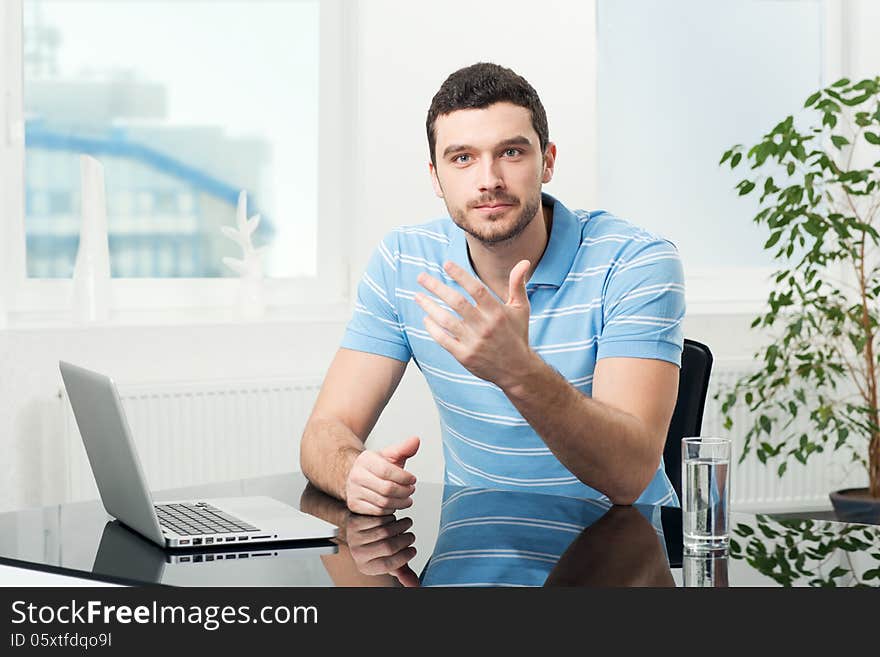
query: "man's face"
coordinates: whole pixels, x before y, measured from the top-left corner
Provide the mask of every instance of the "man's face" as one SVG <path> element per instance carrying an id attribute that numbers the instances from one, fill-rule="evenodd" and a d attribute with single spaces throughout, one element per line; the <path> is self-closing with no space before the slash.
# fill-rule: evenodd
<path id="1" fill-rule="evenodd" d="M 546 155 L 541 152 L 539 138 L 532 125 L 529 110 L 505 101 L 485 108 L 460 110 L 438 117 L 435 123 L 435 152 L 436 166 L 429 164 L 435 191 L 445 202 L 451 217 L 458 226 L 485 244 L 497 244 L 514 238 L 522 232 L 534 218 L 541 205 L 541 185 L 551 179 L 556 146 L 549 144 Z"/>

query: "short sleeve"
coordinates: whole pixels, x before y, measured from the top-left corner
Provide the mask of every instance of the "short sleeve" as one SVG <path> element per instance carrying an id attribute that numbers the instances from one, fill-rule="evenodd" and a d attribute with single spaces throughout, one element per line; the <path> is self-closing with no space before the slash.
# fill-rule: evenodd
<path id="1" fill-rule="evenodd" d="M 606 357 L 632 357 L 664 360 L 680 366 L 683 343 L 682 323 L 685 313 L 685 294 L 683 268 L 678 252 L 673 243 L 660 239 L 640 244 L 614 265 L 605 288 L 603 303 L 603 327 L 598 343 L 597 360 Z"/>
<path id="2" fill-rule="evenodd" d="M 389 233 L 376 248 L 358 285 L 354 311 L 340 346 L 344 348 L 372 353 L 408 362 L 412 353 L 396 308 L 395 283 L 399 266 L 395 233 Z"/>

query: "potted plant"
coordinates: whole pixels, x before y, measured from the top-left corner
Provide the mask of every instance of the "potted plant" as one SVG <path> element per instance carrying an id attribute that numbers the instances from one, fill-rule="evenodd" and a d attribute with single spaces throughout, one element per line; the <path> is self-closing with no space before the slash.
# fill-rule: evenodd
<path id="1" fill-rule="evenodd" d="M 783 476 L 792 458 L 804 464 L 813 453 L 844 449 L 868 470 L 869 488 L 831 493 L 832 502 L 840 514 L 839 501 L 850 499 L 880 520 L 880 423 L 878 417 L 878 370 L 880 321 L 880 258 L 877 225 L 880 213 L 880 77 L 854 82 L 844 78 L 810 95 L 804 106 L 812 124 L 801 129 L 789 115 L 750 149 L 738 144 L 725 152 L 720 161 L 733 169 L 750 164 L 748 176 L 736 184 L 740 196 L 757 195 L 760 208 L 753 220 L 770 231 L 763 249 L 770 250 L 778 268 L 765 310 L 751 325 L 766 331 L 771 338 L 755 355 L 763 365 L 758 372 L 743 377 L 731 388 L 719 393 L 726 428 L 732 428 L 731 408 L 744 401 L 752 419 L 746 432 L 740 463 L 753 449 L 762 463 L 778 462 L 777 475 Z M 810 431 L 797 430 L 796 418 L 808 416 Z"/>

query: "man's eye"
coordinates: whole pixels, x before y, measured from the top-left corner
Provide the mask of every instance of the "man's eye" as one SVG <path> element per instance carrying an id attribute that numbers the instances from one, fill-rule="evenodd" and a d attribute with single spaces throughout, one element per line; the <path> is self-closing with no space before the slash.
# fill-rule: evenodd
<path id="1" fill-rule="evenodd" d="M 470 156 L 471 155 L 467 154 L 456 155 L 453 161 L 457 163 L 465 163 L 470 160 Z"/>
<path id="2" fill-rule="evenodd" d="M 504 151 L 504 155 L 511 157 L 515 157 L 521 154 L 521 153 L 520 149 L 516 148 L 509 148 Z"/>

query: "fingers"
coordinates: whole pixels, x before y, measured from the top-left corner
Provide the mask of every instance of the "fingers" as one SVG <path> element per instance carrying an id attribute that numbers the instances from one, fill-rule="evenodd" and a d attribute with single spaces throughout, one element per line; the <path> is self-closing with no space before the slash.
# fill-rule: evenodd
<path id="1" fill-rule="evenodd" d="M 391 572 L 404 587 L 419 587 L 420 583 L 419 579 L 415 572 L 407 565 L 405 565 Z M 415 556 L 415 548 L 412 548 L 413 552 L 413 556 Z"/>
<path id="2" fill-rule="evenodd" d="M 527 260 L 520 260 L 511 271 L 509 278 L 509 289 L 508 304 L 528 305 L 528 298 L 525 286 L 526 280 L 526 276 L 530 267 L 530 262 Z"/>
<path id="3" fill-rule="evenodd" d="M 360 563 L 365 563 L 379 559 L 384 559 L 394 555 L 411 545 L 415 542 L 415 535 L 411 532 L 404 532 L 404 533 L 375 542 L 364 544 L 359 544 L 349 543 L 349 548 Z"/>
<path id="4" fill-rule="evenodd" d="M 476 303 L 477 307 L 488 308 L 499 305 L 497 301 L 485 286 L 478 280 L 472 276 L 464 269 L 452 261 L 448 261 L 444 263 L 444 269 L 462 288 L 466 290 Z M 449 303 L 442 295 L 441 298 Z M 451 303 L 450 306 L 457 310 Z"/>
<path id="5" fill-rule="evenodd" d="M 381 558 L 372 560 L 362 564 L 358 563 L 358 567 L 364 574 L 373 575 L 377 575 L 391 573 L 398 570 L 404 566 L 416 556 L 417 552 L 414 547 L 408 547 L 395 554 Z"/>
<path id="6" fill-rule="evenodd" d="M 368 488 L 364 487 L 358 496 L 359 499 L 381 509 L 387 514 L 393 513 L 395 511 L 411 507 L 413 503 L 413 499 L 409 496 L 401 498 L 397 497 L 388 497 L 375 492 Z"/>
<path id="7" fill-rule="evenodd" d="M 378 453 L 367 450 L 360 454 L 355 462 L 355 466 L 361 465 L 364 468 L 379 478 L 400 486 L 410 486 L 416 484 L 416 477 L 399 466 L 392 463 Z M 376 492 L 385 493 L 381 489 Z"/>
<path id="8" fill-rule="evenodd" d="M 397 444 L 389 446 L 379 451 L 379 454 L 391 461 L 396 465 L 402 467 L 407 459 L 415 455 L 420 446 L 420 439 L 416 436 L 412 436 Z"/>
<path id="9" fill-rule="evenodd" d="M 466 327 L 463 321 L 440 307 L 434 300 L 427 296 L 417 292 L 415 299 L 418 304 L 432 320 L 446 331 L 454 338 L 460 340 L 465 333 Z"/>
<path id="10" fill-rule="evenodd" d="M 348 508 L 355 513 L 370 515 L 385 515 L 401 509 L 408 508 L 413 504 L 412 495 L 415 489 L 415 477 L 377 453 L 365 450 L 356 459 L 346 482 L 346 500 Z"/>
<path id="11" fill-rule="evenodd" d="M 393 511 L 370 503 L 358 498 L 356 498 L 349 496 L 349 500 L 347 504 L 350 511 L 357 514 L 371 516 L 386 516 L 394 512 Z"/>
<path id="12" fill-rule="evenodd" d="M 412 518 L 397 519 L 393 516 L 384 516 L 379 518 L 353 515 L 347 526 L 347 533 L 352 535 L 351 542 L 357 544 L 368 544 L 402 534 L 412 527 L 413 523 Z"/>
<path id="13" fill-rule="evenodd" d="M 465 321 L 476 321 L 479 316 L 477 309 L 461 294 L 433 277 L 425 273 L 420 273 L 417 279 L 420 285 L 432 293 L 443 301 Z M 485 290 L 482 284 L 478 284 L 480 289 Z M 481 292 L 475 292 L 480 296 Z"/>
<path id="14" fill-rule="evenodd" d="M 354 481 L 378 497 L 375 499 L 367 499 L 370 501 L 381 506 L 385 501 L 392 502 L 400 502 L 410 500 L 415 490 L 415 485 L 403 486 L 382 479 L 367 471 L 357 472 Z"/>
<path id="15" fill-rule="evenodd" d="M 408 508 L 413 504 L 411 497 L 403 498 L 391 498 L 380 495 L 362 486 L 352 483 L 349 487 L 347 498 L 347 506 L 352 512 L 367 515 L 389 515 L 398 510 Z"/>
<path id="16" fill-rule="evenodd" d="M 351 554 L 359 570 L 365 574 L 374 575 L 391 573 L 399 570 L 415 557 L 417 550 L 410 545 L 416 538 L 410 533 L 406 533 L 386 542 L 351 549 Z"/>
<path id="17" fill-rule="evenodd" d="M 370 575 L 394 573 L 404 568 L 417 552 L 413 546 L 415 535 L 408 531 L 414 523 L 411 518 L 396 519 L 392 516 L 375 518 L 358 515 L 350 515 L 345 525 L 350 553 L 360 571 Z M 414 574 L 408 578 L 405 569 L 401 575 L 410 582 Z"/>
<path id="18" fill-rule="evenodd" d="M 457 354 L 461 344 L 457 339 L 451 336 L 442 329 L 429 315 L 424 316 L 424 325 L 427 331 L 436 342 L 458 359 Z"/>

